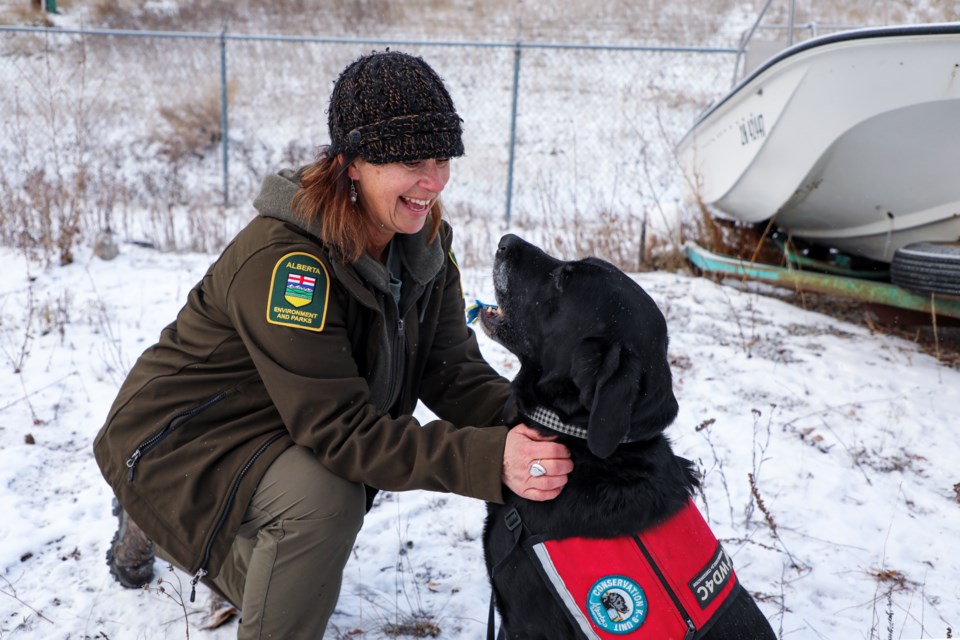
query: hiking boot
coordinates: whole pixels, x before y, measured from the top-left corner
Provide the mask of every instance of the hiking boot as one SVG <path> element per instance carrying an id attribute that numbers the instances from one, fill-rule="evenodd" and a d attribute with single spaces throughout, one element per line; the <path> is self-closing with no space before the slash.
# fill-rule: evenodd
<path id="1" fill-rule="evenodd" d="M 111 574 L 124 588 L 141 588 L 150 583 L 153 577 L 154 553 L 154 544 L 147 536 L 132 520 L 114 497 L 112 512 L 118 519 L 118 527 L 105 557 Z"/>

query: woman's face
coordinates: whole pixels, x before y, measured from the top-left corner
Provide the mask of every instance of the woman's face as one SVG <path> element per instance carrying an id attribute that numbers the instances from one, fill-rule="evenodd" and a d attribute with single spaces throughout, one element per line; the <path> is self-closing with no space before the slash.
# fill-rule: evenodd
<path id="1" fill-rule="evenodd" d="M 448 159 L 433 159 L 404 163 L 390 163 L 377 165 L 358 158 L 348 168 L 348 176 L 355 181 L 358 194 L 358 204 L 362 206 L 369 216 L 373 225 L 372 231 L 377 245 L 385 246 L 395 233 L 414 234 L 422 229 L 433 205 L 449 180 L 450 164 Z"/>

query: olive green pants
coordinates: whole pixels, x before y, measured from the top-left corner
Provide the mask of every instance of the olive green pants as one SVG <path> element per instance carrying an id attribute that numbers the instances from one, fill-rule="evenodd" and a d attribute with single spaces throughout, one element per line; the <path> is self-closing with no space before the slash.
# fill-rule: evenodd
<path id="1" fill-rule="evenodd" d="M 217 577 L 208 581 L 241 611 L 237 640 L 270 639 L 321 639 L 338 599 L 343 571 L 363 522 L 366 502 L 364 485 L 344 480 L 325 469 L 308 449 L 294 446 L 285 451 L 268 469 L 255 492 L 228 558 Z"/>

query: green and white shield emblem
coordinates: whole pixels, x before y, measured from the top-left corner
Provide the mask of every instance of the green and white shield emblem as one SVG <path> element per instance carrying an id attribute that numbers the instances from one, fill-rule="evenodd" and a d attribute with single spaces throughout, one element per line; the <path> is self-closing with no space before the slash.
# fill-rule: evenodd
<path id="1" fill-rule="evenodd" d="M 283 256 L 276 264 L 272 275 L 266 315 L 267 323 L 319 332 L 324 328 L 330 285 L 329 274 L 324 264 L 313 255 L 302 252 L 293 252 Z"/>

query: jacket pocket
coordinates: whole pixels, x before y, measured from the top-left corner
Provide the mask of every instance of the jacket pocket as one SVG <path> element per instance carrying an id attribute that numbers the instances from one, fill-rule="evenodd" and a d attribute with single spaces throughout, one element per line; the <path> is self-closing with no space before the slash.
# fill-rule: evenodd
<path id="1" fill-rule="evenodd" d="M 177 413 L 171 418 L 157 431 L 145 440 L 139 443 L 125 462 L 128 469 L 127 483 L 132 483 L 135 479 L 136 468 L 143 457 L 147 455 L 167 438 L 181 427 L 209 409 L 215 406 L 230 396 L 235 394 L 250 380 L 246 380 L 232 387 L 218 392 L 195 406 L 183 410 Z"/>

